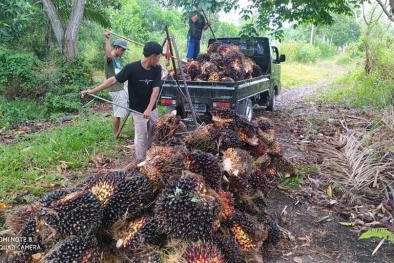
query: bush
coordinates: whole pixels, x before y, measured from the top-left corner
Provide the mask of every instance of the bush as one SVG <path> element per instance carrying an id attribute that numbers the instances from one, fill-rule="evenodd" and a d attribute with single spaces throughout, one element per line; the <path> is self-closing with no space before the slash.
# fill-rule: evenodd
<path id="1" fill-rule="evenodd" d="M 93 72 L 91 64 L 87 62 L 84 58 L 79 58 L 73 62 L 63 61 L 65 60 L 59 62 L 59 68 L 57 73 L 57 77 L 59 81 L 58 85 L 62 86 L 63 85 L 73 85 L 79 87 L 84 87 L 92 85 L 93 81 L 92 76 Z"/>
<path id="2" fill-rule="evenodd" d="M 28 99 L 36 99 L 44 94 L 46 90 L 46 86 L 42 84 L 43 78 L 39 78 L 43 63 L 34 55 L 30 53 L 18 52 L 12 51 L 4 48 L 0 48 L 0 64 L 2 65 L 0 68 L 0 86 L 2 86 L 2 93 L 6 98 L 11 99 L 23 98 Z"/>
<path id="3" fill-rule="evenodd" d="M 45 106 L 46 114 L 49 115 L 53 113 L 57 113 L 62 112 L 69 113 L 78 112 L 81 106 L 80 94 L 81 88 L 76 86 L 71 86 L 57 86 L 51 89 L 45 96 Z"/>
<path id="4" fill-rule="evenodd" d="M 300 62 L 307 63 L 311 62 L 311 63 L 315 62 L 319 57 L 320 59 L 322 55 L 320 49 L 310 44 L 304 44 L 301 48 L 298 55 L 298 61 Z"/>

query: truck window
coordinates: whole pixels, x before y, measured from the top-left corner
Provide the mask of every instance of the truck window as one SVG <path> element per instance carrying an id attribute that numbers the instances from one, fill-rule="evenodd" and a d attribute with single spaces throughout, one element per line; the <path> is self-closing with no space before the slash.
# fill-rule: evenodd
<path id="1" fill-rule="evenodd" d="M 277 47 L 273 46 L 271 46 L 272 50 L 272 55 L 271 53 L 272 57 L 272 61 L 279 61 L 279 52 Z"/>

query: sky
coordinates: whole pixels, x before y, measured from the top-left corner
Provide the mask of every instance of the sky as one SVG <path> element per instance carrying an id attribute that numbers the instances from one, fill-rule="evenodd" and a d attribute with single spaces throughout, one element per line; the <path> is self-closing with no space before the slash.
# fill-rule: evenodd
<path id="1" fill-rule="evenodd" d="M 219 20 L 234 24 L 237 26 L 240 24 L 240 20 L 239 22 L 241 16 L 239 14 L 240 10 L 239 9 L 236 11 L 232 10 L 232 11 L 228 13 L 224 13 L 224 11 L 219 12 Z M 241 8 L 247 6 L 248 2 L 248 0 L 240 0 L 238 1 Z"/>

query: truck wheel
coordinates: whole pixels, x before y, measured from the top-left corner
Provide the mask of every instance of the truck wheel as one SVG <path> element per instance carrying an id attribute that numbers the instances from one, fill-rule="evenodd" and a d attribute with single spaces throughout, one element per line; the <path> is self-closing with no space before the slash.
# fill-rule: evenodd
<path id="1" fill-rule="evenodd" d="M 238 114 L 246 117 L 248 121 L 251 121 L 253 116 L 253 105 L 251 100 L 249 99 L 247 99 L 243 101 L 243 103 L 237 105 L 237 112 Z"/>
<path id="2" fill-rule="evenodd" d="M 269 104 L 266 109 L 269 111 L 275 111 L 276 103 L 276 93 L 274 90 L 271 97 L 270 95 L 269 102 Z"/>

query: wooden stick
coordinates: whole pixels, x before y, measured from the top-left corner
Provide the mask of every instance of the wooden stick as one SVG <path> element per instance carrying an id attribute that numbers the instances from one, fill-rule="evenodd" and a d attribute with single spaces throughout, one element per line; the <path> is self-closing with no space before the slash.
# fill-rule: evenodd
<path id="1" fill-rule="evenodd" d="M 123 38 L 125 40 L 140 46 L 144 46 L 144 44 L 140 43 L 125 37 L 120 35 L 113 32 L 110 32 L 110 34 L 111 34 L 118 37 Z"/>

